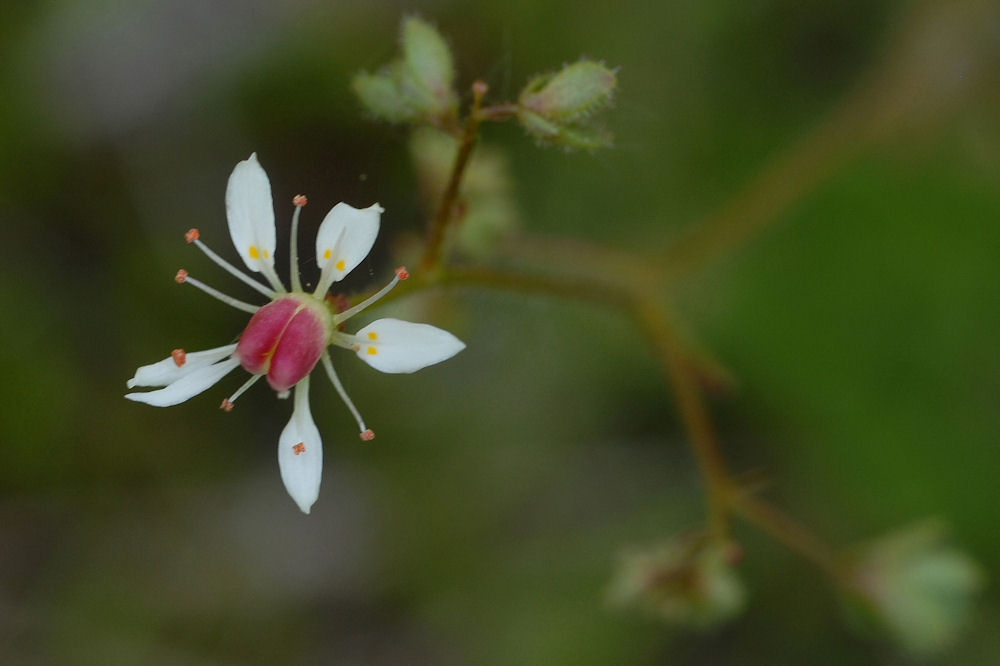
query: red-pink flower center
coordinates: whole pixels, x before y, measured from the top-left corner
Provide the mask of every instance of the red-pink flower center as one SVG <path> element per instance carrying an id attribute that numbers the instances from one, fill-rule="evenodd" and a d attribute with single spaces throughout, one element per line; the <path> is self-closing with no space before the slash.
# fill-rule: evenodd
<path id="1" fill-rule="evenodd" d="M 299 297 L 293 295 L 282 297 L 262 307 L 254 314 L 240 338 L 234 355 L 240 362 L 244 369 L 253 374 L 266 374 L 269 384 L 278 392 L 286 391 L 311 372 L 327 345 L 327 326 L 323 316 L 322 305 L 309 303 Z"/>

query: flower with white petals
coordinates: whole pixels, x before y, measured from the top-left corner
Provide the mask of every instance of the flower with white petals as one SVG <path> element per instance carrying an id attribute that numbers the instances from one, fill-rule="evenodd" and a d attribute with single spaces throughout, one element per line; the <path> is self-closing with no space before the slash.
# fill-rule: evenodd
<path id="1" fill-rule="evenodd" d="M 127 387 L 164 387 L 152 391 L 127 393 L 125 398 L 155 406 L 176 405 L 210 388 L 239 365 L 252 376 L 221 404 L 229 412 L 240 395 L 263 376 L 282 399 L 294 389 L 293 416 L 279 437 L 278 464 L 286 489 L 302 511 L 307 514 L 318 496 L 322 471 L 322 443 L 308 406 L 309 374 L 319 362 L 357 423 L 362 441 L 375 437 L 346 393 L 334 369 L 327 348 L 331 345 L 346 348 L 377 370 L 387 373 L 410 373 L 454 356 L 466 346 L 449 332 L 427 325 L 387 318 L 375 320 L 352 335 L 341 331 L 341 324 L 385 296 L 399 281 L 409 276 L 401 266 L 390 283 L 365 301 L 339 312 L 332 312 L 325 298 L 332 284 L 342 279 L 366 257 L 377 238 L 382 210 L 378 203 L 361 210 L 340 202 L 325 216 L 316 238 L 316 260 L 322 272 L 315 291 L 303 291 L 298 271 L 297 236 L 299 214 L 307 198 L 295 196 L 290 249 L 291 289 L 287 291 L 274 270 L 276 238 L 270 183 L 254 154 L 237 165 L 230 177 L 225 195 L 229 232 L 239 254 L 250 271 L 262 274 L 269 286 L 265 286 L 214 253 L 199 238 L 198 229 L 192 229 L 184 236 L 216 263 L 270 300 L 266 305 L 258 306 L 231 298 L 179 270 L 174 280 L 189 284 L 230 305 L 253 315 L 236 343 L 190 354 L 176 348 L 167 359 L 139 368 Z"/>

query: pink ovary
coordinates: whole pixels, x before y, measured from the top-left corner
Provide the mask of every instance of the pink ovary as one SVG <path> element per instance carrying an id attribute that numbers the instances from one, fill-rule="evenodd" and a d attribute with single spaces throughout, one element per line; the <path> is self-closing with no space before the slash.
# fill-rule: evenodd
<path id="1" fill-rule="evenodd" d="M 243 368 L 252 374 L 266 374 L 269 383 L 275 391 L 282 392 L 289 389 L 310 373 L 327 345 L 327 334 L 322 315 L 315 305 L 308 304 L 296 296 L 284 296 L 262 307 L 254 314 L 240 338 L 234 355 L 240 362 Z"/>

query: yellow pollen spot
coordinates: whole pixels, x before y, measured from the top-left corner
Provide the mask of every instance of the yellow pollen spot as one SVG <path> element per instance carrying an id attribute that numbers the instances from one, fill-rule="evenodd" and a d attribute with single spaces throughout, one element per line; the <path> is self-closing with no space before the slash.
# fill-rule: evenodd
<path id="1" fill-rule="evenodd" d="M 331 255 L 331 251 L 332 250 L 328 249 L 323 253 L 323 257 L 326 259 L 330 259 Z"/>
<path id="2" fill-rule="evenodd" d="M 344 260 L 342 259 L 337 262 L 335 266 L 336 266 L 337 270 L 342 271 L 344 270 L 345 266 L 346 265 Z"/>
<path id="3" fill-rule="evenodd" d="M 368 355 L 373 355 L 377 354 L 377 350 L 374 346 L 369 346 L 366 351 Z"/>
<path id="4" fill-rule="evenodd" d="M 377 333 L 373 331 L 372 332 L 368 332 L 368 339 L 371 340 L 376 340 L 377 338 Z"/>
<path id="5" fill-rule="evenodd" d="M 252 259 L 259 259 L 260 255 L 259 251 L 257 247 L 251 244 L 248 251 L 249 255 Z"/>
<path id="6" fill-rule="evenodd" d="M 269 259 L 269 251 L 265 249 L 264 253 L 264 257 L 265 259 Z"/>

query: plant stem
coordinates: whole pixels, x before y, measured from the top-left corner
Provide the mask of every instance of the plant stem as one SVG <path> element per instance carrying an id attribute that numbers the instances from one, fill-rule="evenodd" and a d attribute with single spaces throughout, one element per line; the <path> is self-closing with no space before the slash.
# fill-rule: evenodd
<path id="1" fill-rule="evenodd" d="M 841 584 L 845 584 L 846 576 L 834 551 L 824 542 L 787 514 L 752 494 L 747 493 L 734 496 L 731 505 L 732 511 L 756 526 L 776 540 L 814 564 L 835 582 Z"/>
<path id="2" fill-rule="evenodd" d="M 481 81 L 477 81 L 472 85 L 473 103 L 462 134 L 460 143 L 448 182 L 434 216 L 430 221 L 427 232 L 427 238 L 420 264 L 423 271 L 429 273 L 435 270 L 440 263 L 445 233 L 450 223 L 454 218 L 454 210 L 463 176 L 474 146 L 481 118 L 479 113 L 483 97 L 487 90 L 486 84 Z"/>
<path id="3" fill-rule="evenodd" d="M 733 484 L 728 473 L 701 390 L 686 358 L 681 355 L 674 327 L 663 307 L 644 297 L 634 301 L 633 312 L 636 320 L 657 357 L 673 391 L 682 420 L 701 475 L 706 485 L 709 530 L 716 535 L 724 535 L 728 528 L 728 513 Z"/>
<path id="4" fill-rule="evenodd" d="M 677 332 L 671 317 L 664 307 L 653 302 L 637 287 L 621 286 L 586 278 L 571 278 L 564 276 L 546 276 L 522 273 L 509 270 L 472 267 L 453 268 L 426 276 L 416 282 L 418 287 L 444 283 L 459 284 L 476 284 L 496 288 L 532 292 L 580 299 L 617 308 L 636 320 L 661 366 L 674 392 L 687 436 L 686 440 L 692 448 L 700 473 L 706 485 L 709 529 L 715 534 L 725 534 L 728 523 L 727 515 L 733 484 L 724 462 L 698 381 L 698 356 L 687 349 Z"/>

